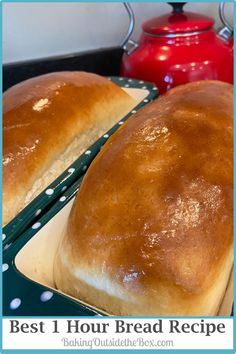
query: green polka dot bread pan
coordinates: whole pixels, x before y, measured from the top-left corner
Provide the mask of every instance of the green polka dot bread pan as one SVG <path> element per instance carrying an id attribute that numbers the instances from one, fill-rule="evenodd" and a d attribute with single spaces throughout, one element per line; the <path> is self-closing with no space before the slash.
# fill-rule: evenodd
<path id="1" fill-rule="evenodd" d="M 83 177 L 83 176 L 62 194 L 50 209 L 33 225 L 29 228 L 10 246 L 3 253 L 3 316 L 89 316 L 108 315 L 101 310 L 93 307 L 56 290 L 53 277 L 53 265 L 56 251 L 66 226 L 71 208 Z M 233 295 L 233 283 L 231 278 L 230 280 L 218 315 L 225 316 L 230 315 L 232 309 Z"/>
<path id="2" fill-rule="evenodd" d="M 29 204 L 10 222 L 3 228 L 3 247 L 5 249 L 25 230 L 36 222 L 39 218 L 42 215 L 50 208 L 59 196 L 84 173 L 109 136 L 115 132 L 123 123 L 127 119 L 143 106 L 157 97 L 158 91 L 156 87 L 152 84 L 147 82 L 130 79 L 119 77 L 110 77 L 107 79 L 111 80 L 118 85 L 136 99 L 138 105 L 134 107 L 132 111 L 123 118 L 111 129 L 99 139 L 91 146 L 70 166 L 63 173 Z"/>
<path id="3" fill-rule="evenodd" d="M 56 291 L 53 280 L 53 263 L 54 255 L 73 202 L 76 193 L 79 188 L 82 178 L 82 176 L 58 198 L 50 209 L 8 247 L 3 253 L 3 262 L 2 266 L 3 276 L 3 316 L 10 316 L 72 316 L 70 315 L 92 316 L 100 314 L 98 310 L 91 307 Z"/>

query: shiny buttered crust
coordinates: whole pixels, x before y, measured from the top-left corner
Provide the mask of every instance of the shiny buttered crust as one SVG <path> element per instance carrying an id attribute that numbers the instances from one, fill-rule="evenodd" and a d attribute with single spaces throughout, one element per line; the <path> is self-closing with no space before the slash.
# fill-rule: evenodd
<path id="1" fill-rule="evenodd" d="M 118 86 L 106 79 L 94 74 L 83 72 L 59 72 L 36 77 L 16 85 L 5 92 L 3 96 L 3 224 L 7 223 L 26 205 L 57 177 L 87 148 L 121 118 L 130 111 L 135 104 L 134 100 Z"/>
<path id="2" fill-rule="evenodd" d="M 159 316 L 182 315 L 216 315 L 226 288 L 233 260 L 233 89 L 231 85 L 215 81 L 203 81 L 185 85 L 174 89 L 164 96 L 145 107 L 132 117 L 105 145 L 88 170 L 72 208 L 64 238 L 58 249 L 54 269 L 55 281 L 58 289 L 114 315 L 154 315 Z"/>

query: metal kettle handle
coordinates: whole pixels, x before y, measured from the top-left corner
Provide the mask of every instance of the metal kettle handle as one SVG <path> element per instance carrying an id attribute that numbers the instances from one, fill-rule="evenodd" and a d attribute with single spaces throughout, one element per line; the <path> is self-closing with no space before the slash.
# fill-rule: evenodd
<path id="1" fill-rule="evenodd" d="M 123 2 L 123 4 L 128 14 L 129 18 L 129 24 L 127 32 L 125 36 L 120 45 L 123 50 L 129 55 L 130 54 L 138 47 L 138 43 L 130 39 L 131 36 L 133 32 L 135 24 L 135 20 L 134 13 L 131 6 L 128 2 Z"/>
<path id="2" fill-rule="evenodd" d="M 227 40 L 231 38 L 233 34 L 233 27 L 227 20 L 225 16 L 224 10 L 225 6 L 225 2 L 221 2 L 219 5 L 219 15 L 220 19 L 224 26 L 219 32 L 219 34 L 223 39 Z"/>
<path id="3" fill-rule="evenodd" d="M 123 2 L 123 4 L 128 14 L 129 18 L 129 24 L 128 29 L 125 36 L 120 45 L 123 50 L 129 55 L 130 54 L 138 47 L 138 43 L 130 39 L 131 36 L 133 32 L 135 24 L 135 19 L 133 10 L 131 6 L 128 2 Z M 218 33 L 223 39 L 228 40 L 232 37 L 233 33 L 233 27 L 227 20 L 225 16 L 224 10 L 225 6 L 225 2 L 220 2 L 219 7 L 219 16 L 224 26 Z"/>

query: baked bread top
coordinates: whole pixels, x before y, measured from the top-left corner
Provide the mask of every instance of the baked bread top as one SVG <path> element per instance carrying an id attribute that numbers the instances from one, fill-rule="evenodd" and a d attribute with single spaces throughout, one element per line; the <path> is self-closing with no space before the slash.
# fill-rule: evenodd
<path id="1" fill-rule="evenodd" d="M 56 72 L 27 80 L 14 86 L 5 92 L 3 96 L 3 224 L 7 223 L 27 204 L 70 165 L 85 149 L 110 128 L 135 105 L 134 100 L 122 89 L 110 81 L 98 75 L 84 72 Z"/>
<path id="2" fill-rule="evenodd" d="M 66 233 L 58 251 L 55 264 L 55 280 L 59 289 L 115 315 L 207 315 L 216 314 L 226 286 L 232 264 L 233 226 L 233 90 L 232 85 L 216 81 L 201 81 L 178 87 L 142 109 L 124 124 L 108 141 L 90 166 L 75 200 L 68 222 Z"/>

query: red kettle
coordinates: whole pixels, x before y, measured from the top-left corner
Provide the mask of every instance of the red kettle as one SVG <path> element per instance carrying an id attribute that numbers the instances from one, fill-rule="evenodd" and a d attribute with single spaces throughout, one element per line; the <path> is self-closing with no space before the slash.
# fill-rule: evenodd
<path id="1" fill-rule="evenodd" d="M 189 12 L 183 12 L 183 6 L 187 3 L 179 2 L 171 2 L 170 4 L 173 8 L 173 13 L 151 19 L 143 23 L 141 36 L 138 44 L 129 39 L 132 33 L 134 26 L 134 15 L 131 7 L 128 3 L 124 3 L 130 18 L 130 23 L 128 32 L 122 44 L 124 51 L 121 67 L 121 75 L 126 77 L 155 82 L 161 94 L 178 85 L 193 81 L 209 79 L 216 80 L 221 80 L 226 82 L 233 83 L 233 28 L 227 22 L 224 15 L 224 3 L 219 3 L 219 13 L 224 26 L 218 33 L 213 29 L 214 21 L 211 17 Z"/>

